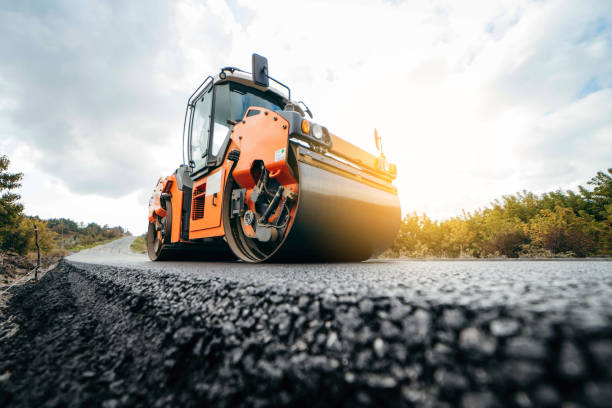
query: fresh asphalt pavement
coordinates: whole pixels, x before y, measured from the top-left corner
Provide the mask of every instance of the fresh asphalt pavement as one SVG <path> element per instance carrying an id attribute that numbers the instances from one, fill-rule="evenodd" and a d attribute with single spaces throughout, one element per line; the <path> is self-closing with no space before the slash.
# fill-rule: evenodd
<path id="1" fill-rule="evenodd" d="M 16 290 L 8 309 L 12 320 L 0 326 L 0 363 L 0 406 L 196 407 L 275 406 L 418 406 L 455 407 L 609 406 L 612 396 L 612 262 L 601 260 L 492 261 L 486 260 L 437 261 L 379 260 L 348 264 L 249 264 L 238 262 L 154 262 L 129 250 L 130 237 L 72 255 L 38 283 Z"/>
<path id="2" fill-rule="evenodd" d="M 232 281 L 262 284 L 282 290 L 290 289 L 297 291 L 340 294 L 355 293 L 365 293 L 376 296 L 404 296 L 414 300 L 463 305 L 471 307 L 516 306 L 535 311 L 557 311 L 572 310 L 583 315 L 590 310 L 595 314 L 612 310 L 612 262 L 605 260 L 452 260 L 374 260 L 360 263 L 294 264 L 250 264 L 239 262 L 151 262 L 145 254 L 134 253 L 129 247 L 134 238 L 126 237 L 107 244 L 74 254 L 67 258 L 69 262 L 108 265 L 144 271 L 156 271 L 202 279 L 220 278 Z"/>

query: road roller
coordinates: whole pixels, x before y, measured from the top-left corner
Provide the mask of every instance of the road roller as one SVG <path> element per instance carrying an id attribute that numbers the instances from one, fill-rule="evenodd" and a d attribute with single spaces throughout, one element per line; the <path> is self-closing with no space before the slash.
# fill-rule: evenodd
<path id="1" fill-rule="evenodd" d="M 252 73 L 233 67 L 224 67 L 214 76 L 208 76 L 188 98 L 183 128 L 183 162 L 173 174 L 159 179 L 150 199 L 148 210 L 147 250 L 151 261 L 188 259 L 194 257 L 201 260 L 237 260 L 248 262 L 359 262 L 378 255 L 391 245 L 399 229 L 401 215 L 397 189 L 392 183 L 397 174 L 397 167 L 385 159 L 379 135 L 374 131 L 378 155 L 374 155 L 335 135 L 324 126 L 313 121 L 313 114 L 305 103 L 292 101 L 290 88 L 268 75 L 268 60 L 263 56 L 252 54 Z"/>

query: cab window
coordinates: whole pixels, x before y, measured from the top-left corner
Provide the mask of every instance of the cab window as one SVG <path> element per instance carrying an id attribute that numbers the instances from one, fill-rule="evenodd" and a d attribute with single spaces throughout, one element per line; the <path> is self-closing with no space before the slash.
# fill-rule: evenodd
<path id="1" fill-rule="evenodd" d="M 231 106 L 232 120 L 237 121 L 242 120 L 248 108 L 253 106 L 265 108 L 274 111 L 281 111 L 281 101 L 279 97 L 267 95 L 254 89 L 243 86 L 239 84 L 232 83 L 230 96 L 231 100 Z"/>
<path id="2" fill-rule="evenodd" d="M 234 82 L 230 82 L 216 86 L 198 99 L 193 110 L 193 117 L 190 132 L 189 152 L 194 171 L 196 172 L 207 166 L 214 167 L 220 164 L 224 153 L 223 149 L 226 145 L 231 132 L 232 123 L 242 120 L 248 108 L 254 106 L 265 108 L 275 111 L 281 110 L 282 98 L 270 93 L 265 93 Z"/>
<path id="3" fill-rule="evenodd" d="M 194 170 L 198 170 L 205 166 L 207 161 L 208 145 L 210 130 L 210 125 L 212 105 L 212 89 L 199 98 L 195 104 L 190 135 L 190 159 L 194 165 Z"/>
<path id="4" fill-rule="evenodd" d="M 229 110 L 230 110 L 229 84 L 222 85 L 216 85 L 215 90 L 214 126 L 210 147 L 210 159 L 213 160 L 221 153 L 221 148 L 231 132 L 231 125 L 227 122 L 231 117 Z"/>
<path id="5" fill-rule="evenodd" d="M 212 131 L 209 156 L 209 162 L 225 152 L 220 151 L 231 133 L 231 126 L 228 122 L 237 122 L 241 120 L 249 107 L 254 106 L 261 107 L 276 111 L 281 110 L 281 99 L 275 96 L 265 94 L 256 90 L 233 82 L 215 86 L 214 121 L 214 127 Z"/>

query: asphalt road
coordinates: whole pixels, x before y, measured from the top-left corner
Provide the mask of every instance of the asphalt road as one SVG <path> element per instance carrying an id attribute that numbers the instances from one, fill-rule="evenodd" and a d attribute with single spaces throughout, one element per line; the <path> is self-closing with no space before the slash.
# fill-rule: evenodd
<path id="1" fill-rule="evenodd" d="M 146 255 L 133 253 L 129 247 L 134 237 L 127 237 L 98 247 L 71 255 L 67 259 L 74 264 L 85 263 L 123 267 L 145 272 L 156 271 L 201 280 L 217 278 L 238 282 L 263 284 L 281 291 L 328 293 L 336 295 L 364 293 L 373 296 L 403 296 L 411 300 L 472 307 L 490 307 L 495 306 L 518 307 L 532 311 L 559 312 L 568 311 L 579 314 L 581 318 L 593 323 L 612 309 L 612 262 L 608 260 L 540 260 L 536 261 L 516 260 L 471 260 L 449 261 L 375 260 L 359 263 L 303 264 L 248 264 L 240 262 L 151 262 Z"/>
<path id="2" fill-rule="evenodd" d="M 0 362 L 0 406 L 152 407 L 318 406 L 555 407 L 609 406 L 612 396 L 612 261 L 372 261 L 355 264 L 264 264 L 185 262 L 149 262 L 146 256 L 130 253 L 131 237 L 70 256 L 37 284 L 17 290 L 9 306 L 10 321 L 0 327 Z"/>

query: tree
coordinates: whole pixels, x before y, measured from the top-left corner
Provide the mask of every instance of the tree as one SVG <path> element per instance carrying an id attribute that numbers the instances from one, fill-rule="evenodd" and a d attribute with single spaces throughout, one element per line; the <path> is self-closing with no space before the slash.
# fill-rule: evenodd
<path id="1" fill-rule="evenodd" d="M 21 196 L 11 191 L 21 186 L 20 182 L 23 176 L 23 173 L 9 173 L 8 169 L 10 161 L 6 155 L 0 156 L 0 195 L 0 249 L 14 249 L 21 253 L 26 250 L 27 242 L 24 247 L 24 238 L 19 229 L 22 218 L 23 205 L 18 202 Z"/>
<path id="2" fill-rule="evenodd" d="M 582 257 L 589 255 L 594 251 L 597 238 L 597 225 L 593 217 L 581 211 L 580 216 L 576 216 L 572 210 L 568 208 L 557 206 L 553 211 L 546 209 L 531 220 L 529 227 L 529 232 L 533 243 L 553 253 L 567 253 L 571 252 L 577 256 Z"/>
<path id="3" fill-rule="evenodd" d="M 20 230 L 26 232 L 28 237 L 27 244 L 27 250 L 32 251 L 36 251 L 35 242 L 34 226 L 38 226 L 38 242 L 42 253 L 47 254 L 56 247 L 57 234 L 49 228 L 47 222 L 37 217 L 23 217 L 22 224 L 21 222 Z"/>
<path id="4" fill-rule="evenodd" d="M 606 214 L 606 218 L 602 223 L 600 239 L 599 246 L 599 251 L 601 255 L 612 256 L 612 204 L 605 206 Z"/>
<path id="5" fill-rule="evenodd" d="M 0 226 L 13 225 L 21 214 L 23 210 L 23 206 L 17 202 L 20 198 L 19 194 L 9 192 L 21 186 L 20 182 L 23 176 L 23 173 L 11 173 L 7 172 L 10 162 L 7 156 L 0 156 L 0 193 L 3 193 L 0 197 Z"/>
<path id="6" fill-rule="evenodd" d="M 417 247 L 419 242 L 417 238 L 420 234 L 419 217 L 415 212 L 411 214 L 407 214 L 400 224 L 400 228 L 396 239 L 390 248 L 391 252 L 397 255 L 414 256 Z"/>
<path id="7" fill-rule="evenodd" d="M 588 199 L 590 199 L 594 206 L 594 215 L 598 221 L 605 220 L 607 215 L 606 207 L 612 204 L 612 168 L 607 169 L 607 174 L 602 171 L 598 171 L 595 177 L 594 177 L 586 184 L 594 186 L 593 190 L 589 195 Z M 586 189 L 581 189 L 582 191 Z"/>

